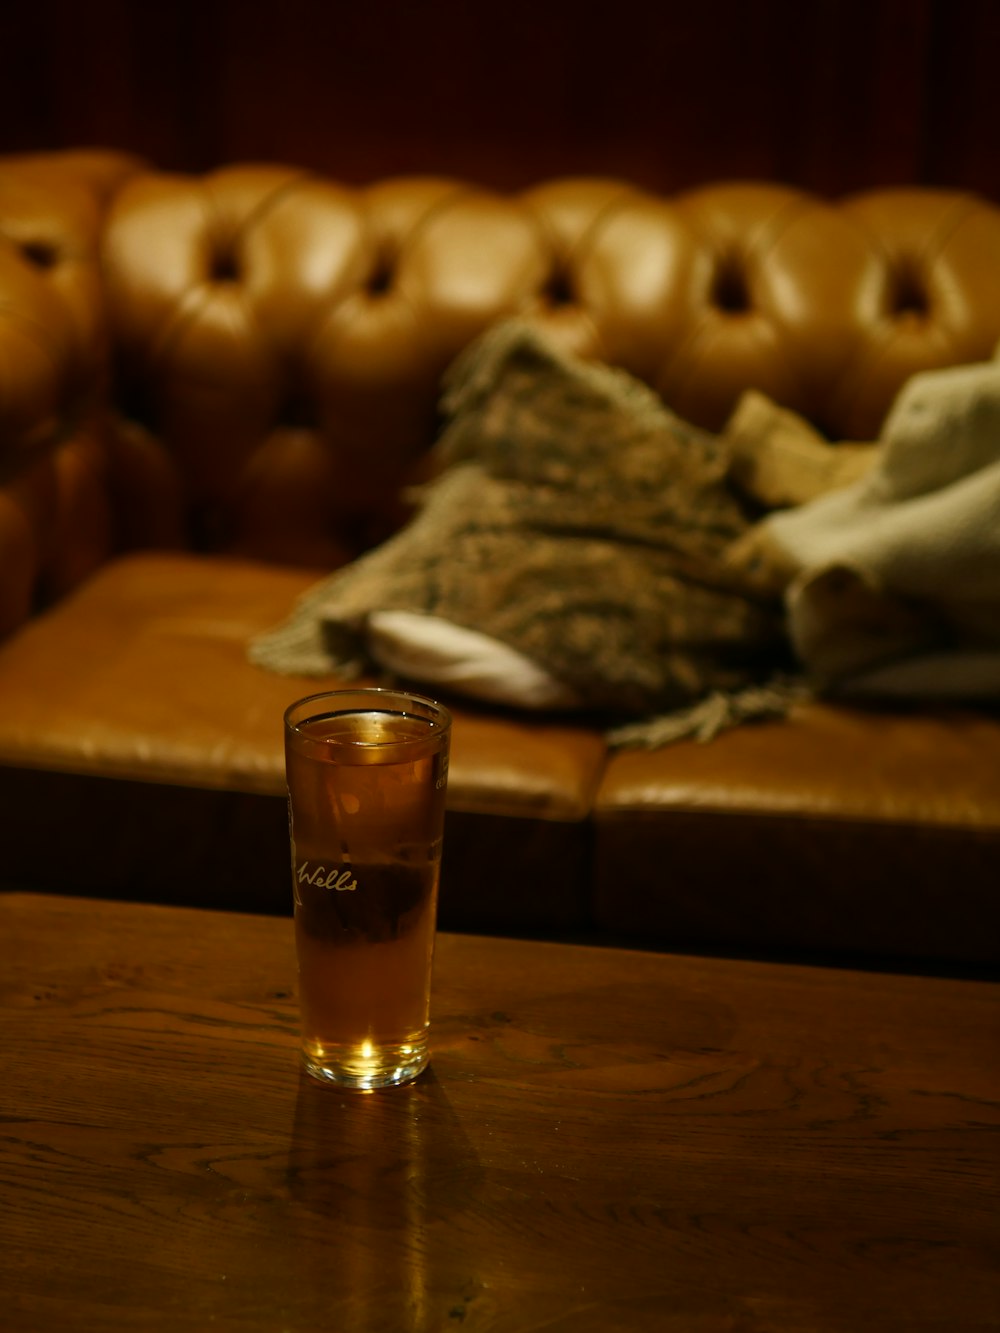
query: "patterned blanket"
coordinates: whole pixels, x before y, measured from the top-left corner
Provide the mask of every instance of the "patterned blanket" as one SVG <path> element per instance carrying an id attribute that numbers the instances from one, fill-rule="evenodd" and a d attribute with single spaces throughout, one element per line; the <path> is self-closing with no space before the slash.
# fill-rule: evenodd
<path id="1" fill-rule="evenodd" d="M 386 543 L 325 579 L 302 599 L 287 623 L 251 644 L 252 660 L 275 671 L 350 676 L 374 670 L 367 627 L 373 611 L 409 611 L 482 633 L 527 657 L 563 685 L 577 707 L 615 721 L 680 710 L 747 689 L 750 711 L 767 711 L 767 697 L 756 692 L 786 652 L 780 598 L 762 594 L 751 576 L 725 559 L 726 549 L 748 533 L 752 519 L 728 476 L 728 454 L 718 439 L 676 418 L 653 392 L 625 373 L 569 357 L 526 324 L 511 320 L 486 333 L 453 367 L 444 386 L 445 429 L 434 450 L 440 476 L 423 489 L 416 518 Z"/>

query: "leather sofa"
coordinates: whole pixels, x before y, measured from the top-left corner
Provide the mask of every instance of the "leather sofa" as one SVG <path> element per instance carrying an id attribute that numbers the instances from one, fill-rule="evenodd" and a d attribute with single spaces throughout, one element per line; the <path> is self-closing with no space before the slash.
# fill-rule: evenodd
<path id="1" fill-rule="evenodd" d="M 575 353 L 621 367 L 650 384 L 681 417 L 716 432 L 751 386 L 810 420 L 829 440 L 872 441 L 900 387 L 916 370 L 988 359 L 1000 338 L 1000 209 L 977 197 L 942 190 L 882 189 L 831 203 L 773 183 L 720 183 L 663 199 L 611 179 L 554 180 L 506 197 L 454 180 L 411 177 L 352 189 L 286 166 L 231 166 L 197 178 L 166 174 L 126 154 L 100 150 L 0 159 L 0 813 L 3 884 L 284 913 L 290 906 L 281 716 L 286 704 L 329 683 L 275 676 L 247 663 L 247 639 L 282 620 L 299 594 L 400 527 L 406 494 L 437 432 L 441 374 L 490 323 L 515 313 L 535 322 Z M 440 920 L 450 928 L 627 941 L 659 947 L 976 963 L 995 963 L 1000 847 L 1000 720 L 990 708 L 799 703 L 787 717 L 653 750 L 610 750 L 598 725 L 449 699 L 455 718 Z"/>

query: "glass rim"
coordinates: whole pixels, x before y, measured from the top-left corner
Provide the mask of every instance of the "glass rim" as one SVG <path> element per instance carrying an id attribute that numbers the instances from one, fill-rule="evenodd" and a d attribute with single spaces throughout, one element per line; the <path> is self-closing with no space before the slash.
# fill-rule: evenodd
<path id="1" fill-rule="evenodd" d="M 358 707 L 340 709 L 331 708 L 331 714 L 340 711 L 346 713 L 377 711 L 411 717 L 428 724 L 429 734 L 440 736 L 448 733 L 452 724 L 452 714 L 444 704 L 417 691 L 396 687 L 360 686 L 320 691 L 296 699 L 284 709 L 283 718 L 286 732 L 317 744 L 343 745 L 344 741 L 325 741 L 321 738 L 309 736 L 301 727 L 301 722 L 308 721 L 306 716 L 295 722 L 292 715 L 299 710 L 323 701 L 344 700 L 351 697 L 359 699 Z M 376 741 L 355 741 L 350 744 L 373 748 L 427 744 L 428 736 L 415 735 Z M 391 700 L 399 701 L 400 707 L 365 710 L 363 701 L 379 698 L 384 702 Z M 404 705 L 408 702 L 426 710 L 426 714 L 407 710 Z"/>

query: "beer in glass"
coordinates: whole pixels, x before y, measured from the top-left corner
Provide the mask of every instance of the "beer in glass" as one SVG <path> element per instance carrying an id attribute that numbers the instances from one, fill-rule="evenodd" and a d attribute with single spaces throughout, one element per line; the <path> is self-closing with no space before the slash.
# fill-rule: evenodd
<path id="1" fill-rule="evenodd" d="M 413 693 L 372 688 L 330 692 L 301 699 L 285 712 L 285 745 L 303 1061 L 308 1072 L 320 1080 L 365 1089 L 408 1082 L 427 1065 L 430 986 L 442 844 L 451 719 L 443 706 Z"/>

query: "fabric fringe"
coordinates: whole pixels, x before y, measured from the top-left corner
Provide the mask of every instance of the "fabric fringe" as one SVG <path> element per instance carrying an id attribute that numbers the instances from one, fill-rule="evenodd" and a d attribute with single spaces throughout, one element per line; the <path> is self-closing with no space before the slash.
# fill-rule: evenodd
<path id="1" fill-rule="evenodd" d="M 786 717 L 793 704 L 815 698 L 813 690 L 801 679 L 777 677 L 770 681 L 731 692 L 713 691 L 686 708 L 621 725 L 608 731 L 605 738 L 612 748 L 643 748 L 651 750 L 686 739 L 706 744 L 723 732 L 749 722 Z"/>

